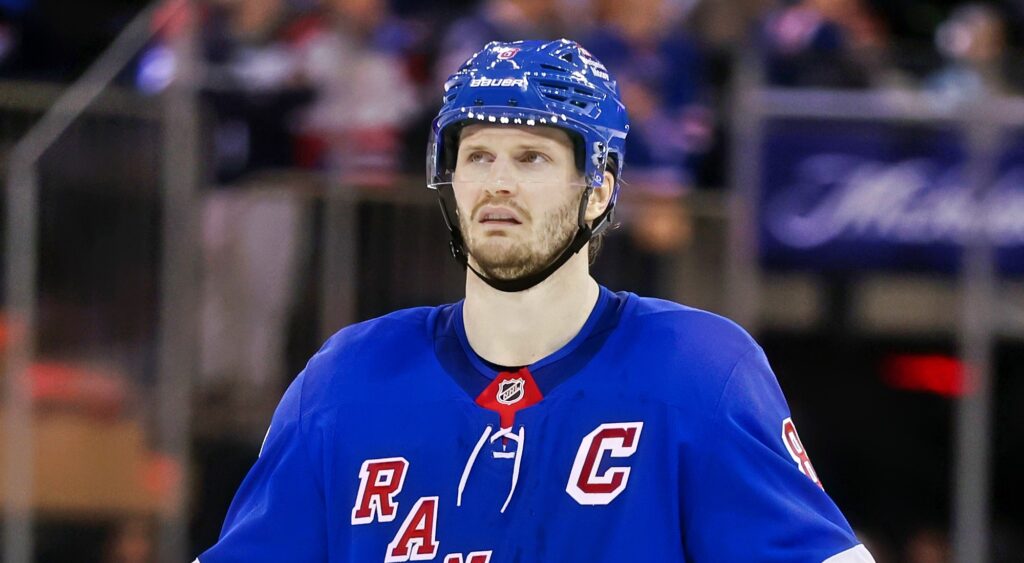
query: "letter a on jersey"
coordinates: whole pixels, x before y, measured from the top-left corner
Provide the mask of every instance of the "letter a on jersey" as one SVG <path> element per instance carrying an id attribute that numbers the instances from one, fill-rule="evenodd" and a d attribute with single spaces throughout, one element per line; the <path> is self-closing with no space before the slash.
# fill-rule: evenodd
<path id="1" fill-rule="evenodd" d="M 581 505 L 607 505 L 624 491 L 628 483 L 631 467 L 608 468 L 603 474 L 598 474 L 602 462 L 606 456 L 614 458 L 629 458 L 636 452 L 643 424 L 642 422 L 602 424 L 584 438 L 578 450 L 565 491 Z"/>
<path id="2" fill-rule="evenodd" d="M 385 563 L 390 563 L 410 561 L 433 560 L 437 555 L 439 544 L 436 538 L 438 496 L 420 498 L 412 508 L 392 542 L 388 545 Z"/>

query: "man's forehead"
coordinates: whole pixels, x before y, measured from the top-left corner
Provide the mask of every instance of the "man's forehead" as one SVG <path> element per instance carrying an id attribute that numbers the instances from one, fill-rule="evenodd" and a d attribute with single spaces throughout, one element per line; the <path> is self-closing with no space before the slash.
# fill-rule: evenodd
<path id="1" fill-rule="evenodd" d="M 460 142 L 472 141 L 476 143 L 491 142 L 522 142 L 557 143 L 571 148 L 572 144 L 568 133 L 560 128 L 548 126 L 505 125 L 491 124 L 471 124 L 462 129 L 460 133 Z"/>

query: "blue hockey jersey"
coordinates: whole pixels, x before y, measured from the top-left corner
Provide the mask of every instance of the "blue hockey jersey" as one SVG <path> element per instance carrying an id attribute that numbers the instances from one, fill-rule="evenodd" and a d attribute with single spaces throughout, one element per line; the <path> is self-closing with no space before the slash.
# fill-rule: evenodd
<path id="1" fill-rule="evenodd" d="M 871 558 L 822 487 L 797 434 L 783 396 L 761 349 L 741 328 L 719 316 L 675 304 L 602 289 L 595 308 L 577 336 L 557 352 L 529 366 L 509 370 L 486 363 L 469 346 L 462 321 L 462 303 L 401 311 L 343 329 L 326 343 L 286 392 L 272 421 L 260 456 L 236 495 L 218 543 L 199 557 L 201 563 L 316 562 L 349 563 L 436 561 L 444 563 L 663 562 L 871 562 Z"/>

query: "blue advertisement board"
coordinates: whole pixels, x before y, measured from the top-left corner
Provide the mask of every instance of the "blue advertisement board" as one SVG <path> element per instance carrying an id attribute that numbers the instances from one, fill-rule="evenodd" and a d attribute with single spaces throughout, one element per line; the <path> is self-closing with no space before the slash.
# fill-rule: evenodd
<path id="1" fill-rule="evenodd" d="M 994 183 L 980 199 L 965 178 L 967 142 L 961 131 L 927 126 L 779 120 L 768 123 L 763 149 L 763 181 L 758 209 L 761 258 L 768 268 L 831 271 L 869 270 L 955 272 L 959 266 L 963 246 L 980 213 L 989 239 L 996 245 L 998 267 L 1003 274 L 1024 275 L 1024 133 L 1002 137 Z"/>

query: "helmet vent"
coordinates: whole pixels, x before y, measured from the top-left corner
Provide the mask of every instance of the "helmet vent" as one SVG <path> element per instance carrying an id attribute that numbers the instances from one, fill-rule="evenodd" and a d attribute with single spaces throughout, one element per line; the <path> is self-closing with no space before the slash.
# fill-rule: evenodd
<path id="1" fill-rule="evenodd" d="M 448 93 L 444 97 L 444 102 L 448 103 L 455 99 L 460 93 L 462 84 L 456 84 L 449 88 Z"/>
<path id="2" fill-rule="evenodd" d="M 542 87 L 541 92 L 546 98 L 563 103 L 567 103 L 585 112 L 590 110 L 594 104 L 601 99 L 595 91 L 584 88 L 576 87 L 567 82 L 556 80 L 544 80 L 537 83 Z"/>
<path id="3" fill-rule="evenodd" d="M 568 74 L 569 70 L 563 67 L 545 63 L 543 63 L 539 66 L 544 69 L 555 71 Z"/>
<path id="4" fill-rule="evenodd" d="M 559 58 L 567 62 L 572 63 L 574 62 L 574 57 L 572 53 L 563 53 Z"/>

